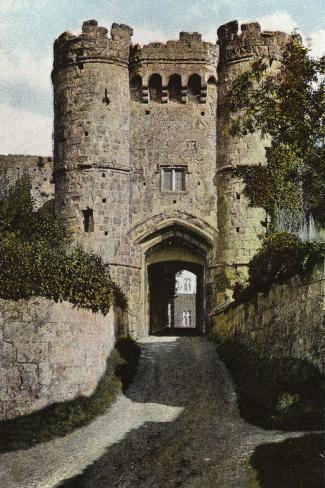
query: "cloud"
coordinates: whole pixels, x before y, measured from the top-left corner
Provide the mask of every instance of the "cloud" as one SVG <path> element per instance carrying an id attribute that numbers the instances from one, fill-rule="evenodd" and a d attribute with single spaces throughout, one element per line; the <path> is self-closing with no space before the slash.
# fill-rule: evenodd
<path id="1" fill-rule="evenodd" d="M 217 40 L 217 29 L 215 26 L 214 28 L 207 31 L 202 34 L 202 39 L 207 42 L 211 42 L 211 43 L 215 44 Z"/>
<path id="2" fill-rule="evenodd" d="M 50 91 L 51 87 L 50 75 L 51 71 L 51 56 L 35 57 L 30 54 L 24 53 L 20 54 L 14 53 L 10 55 L 0 52 L 0 64 L 1 68 L 0 73 L 0 81 L 12 83 L 25 83 L 32 87 L 45 91 Z"/>
<path id="3" fill-rule="evenodd" d="M 10 12 L 24 8 L 28 8 L 35 6 L 35 1 L 33 0 L 0 0 L 0 13 L 5 13 Z M 38 0 L 37 5 L 39 6 L 37 7 L 44 5 L 49 2 L 47 1 L 49 0 Z"/>
<path id="4" fill-rule="evenodd" d="M 298 24 L 295 20 L 291 15 L 284 11 L 279 11 L 270 15 L 259 18 L 256 20 L 260 23 L 262 30 L 279 31 L 283 31 L 289 33 L 293 32 L 298 26 Z"/>
<path id="5" fill-rule="evenodd" d="M 0 129 L 0 154 L 31 154 L 48 156 L 52 154 L 52 144 L 51 140 L 52 128 L 52 118 L 10 106 L 6 104 L 0 104 L 0 116 L 1 120 Z"/>
<path id="6" fill-rule="evenodd" d="M 0 5 L 0 13 L 10 12 L 22 8 L 24 3 L 22 0 L 1 0 Z"/>
<path id="7" fill-rule="evenodd" d="M 170 39 L 170 35 L 169 37 L 164 31 L 146 29 L 145 27 L 134 27 L 134 34 L 132 38 L 133 43 L 135 44 L 139 44 L 144 45 L 153 42 L 165 42 Z"/>
<path id="8" fill-rule="evenodd" d="M 309 46 L 311 49 L 311 54 L 315 57 L 320 57 L 325 55 L 325 29 L 324 29 L 310 33 L 307 37 L 307 42 Z"/>

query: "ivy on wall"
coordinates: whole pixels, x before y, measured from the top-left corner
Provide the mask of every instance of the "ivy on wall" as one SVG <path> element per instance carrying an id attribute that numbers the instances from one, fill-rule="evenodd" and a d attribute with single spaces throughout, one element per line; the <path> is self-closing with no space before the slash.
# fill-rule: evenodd
<path id="1" fill-rule="evenodd" d="M 234 298 L 236 302 L 243 302 L 247 301 L 258 292 L 268 293 L 273 283 L 283 283 L 295 275 L 300 275 L 302 278 L 310 273 L 318 262 L 325 259 L 325 244 L 321 243 L 304 242 L 293 234 L 284 233 L 274 233 L 267 237 L 258 253 L 253 257 L 248 266 L 249 276 L 248 283 L 244 285 L 237 283 L 234 290 Z"/>
<path id="2" fill-rule="evenodd" d="M 126 309 L 126 300 L 122 292 L 116 284 L 111 280 L 108 267 L 101 258 L 94 254 L 85 252 L 82 248 L 74 245 L 64 229 L 55 219 L 47 207 L 38 211 L 34 210 L 30 181 L 26 175 L 15 183 L 7 192 L 0 204 L 0 297 L 6 299 L 30 298 L 34 296 L 42 296 L 57 302 L 67 300 L 76 306 L 107 314 L 113 302 L 122 308 Z"/>
<path id="3" fill-rule="evenodd" d="M 267 167 L 244 168 L 240 171 L 246 183 L 246 192 L 252 204 L 263 207 L 273 220 L 273 230 L 276 230 L 276 223 L 279 212 L 283 212 L 293 220 L 301 210 L 311 211 L 313 215 L 321 224 L 325 224 L 325 130 L 324 126 L 325 108 L 325 57 L 317 59 L 311 57 L 297 35 L 292 35 L 284 49 L 280 67 L 273 69 L 272 60 L 261 58 L 252 63 L 251 69 L 241 74 L 233 83 L 228 94 L 227 103 L 231 121 L 230 134 L 241 137 L 256 131 L 273 142 L 267 151 Z"/>

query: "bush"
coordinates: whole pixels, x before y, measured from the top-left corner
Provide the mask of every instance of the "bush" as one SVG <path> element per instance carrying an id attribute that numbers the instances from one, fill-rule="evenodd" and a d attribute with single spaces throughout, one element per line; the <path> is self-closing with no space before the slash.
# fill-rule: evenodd
<path id="1" fill-rule="evenodd" d="M 245 301 L 258 292 L 268 292 L 273 283 L 283 283 L 295 275 L 299 275 L 303 277 L 309 273 L 320 259 L 324 259 L 325 255 L 325 245 L 320 243 L 304 242 L 294 235 L 282 232 L 272 234 L 266 238 L 260 250 L 252 259 L 249 264 L 249 278 L 248 285 L 244 287 L 240 284 L 235 285 L 234 296 L 235 301 L 240 302 Z"/>
<path id="2" fill-rule="evenodd" d="M 34 211 L 33 206 L 33 201 L 30 195 L 30 184 L 27 178 L 21 178 L 9 191 L 5 200 L 0 203 L 0 298 L 17 300 L 21 298 L 27 299 L 36 296 L 42 296 L 57 302 L 65 300 L 70 302 L 76 306 L 107 314 L 113 302 L 122 308 L 126 309 L 126 299 L 119 287 L 111 280 L 108 267 L 101 258 L 91 253 L 86 253 L 81 247 L 73 246 L 65 231 L 48 210 Z"/>

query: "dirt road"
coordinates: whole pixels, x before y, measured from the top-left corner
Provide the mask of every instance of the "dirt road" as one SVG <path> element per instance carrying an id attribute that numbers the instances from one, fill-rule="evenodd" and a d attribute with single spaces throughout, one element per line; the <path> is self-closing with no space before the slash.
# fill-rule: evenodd
<path id="1" fill-rule="evenodd" d="M 11 488 L 51 488 L 57 486 L 68 488 L 161 488 L 181 487 L 202 488 L 236 488 L 247 487 L 247 460 L 257 444 L 284 440 L 289 435 L 264 431 L 243 422 L 238 413 L 236 398 L 231 380 L 221 361 L 217 358 L 215 346 L 203 337 L 150 337 L 141 343 L 142 353 L 136 379 L 126 395 L 121 395 L 107 413 L 88 426 L 67 436 L 25 451 L 4 454 L 0 458 L 0 486 Z"/>

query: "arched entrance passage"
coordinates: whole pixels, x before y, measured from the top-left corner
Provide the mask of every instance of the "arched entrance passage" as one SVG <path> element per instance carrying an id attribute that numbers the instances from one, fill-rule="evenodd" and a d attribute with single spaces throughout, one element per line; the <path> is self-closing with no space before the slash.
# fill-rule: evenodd
<path id="1" fill-rule="evenodd" d="M 205 266 L 181 260 L 176 261 L 163 261 L 148 265 L 149 300 L 150 334 L 194 333 L 198 333 L 202 332 L 204 320 L 204 267 Z"/>
<path id="2" fill-rule="evenodd" d="M 147 237 L 143 243 L 145 247 L 146 288 L 147 294 L 146 314 L 149 334 L 162 333 L 172 334 L 172 329 L 182 332 L 186 331 L 200 333 L 205 329 L 205 285 L 208 253 L 210 249 L 210 243 L 201 235 L 190 229 L 177 225 L 172 225 L 159 230 Z M 195 286 L 195 292 L 189 294 L 187 289 L 177 290 L 177 282 L 191 278 L 193 288 Z"/>

